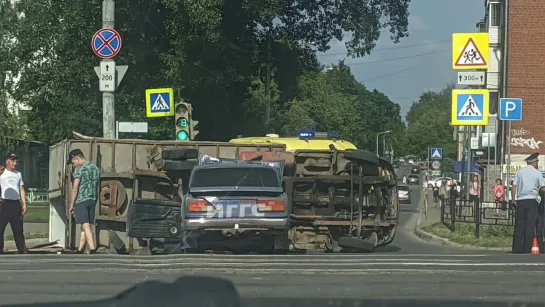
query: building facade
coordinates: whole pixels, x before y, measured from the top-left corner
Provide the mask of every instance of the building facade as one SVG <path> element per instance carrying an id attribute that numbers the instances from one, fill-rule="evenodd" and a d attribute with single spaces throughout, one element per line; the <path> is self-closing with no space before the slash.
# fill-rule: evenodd
<path id="1" fill-rule="evenodd" d="M 512 98 L 523 98 L 523 114 L 522 121 L 512 121 L 511 137 L 511 160 L 517 164 L 521 164 L 526 156 L 534 152 L 545 153 L 545 29 L 543 21 L 545 21 L 545 1 L 536 1 L 524 0 L 512 1 L 504 0 L 508 15 L 507 26 L 507 47 L 506 96 Z"/>
<path id="2" fill-rule="evenodd" d="M 496 143 L 496 155 L 506 164 L 510 153 L 512 167 L 511 173 L 525 164 L 524 158 L 536 151 L 545 156 L 545 28 L 542 23 L 545 19 L 545 1 L 521 0 L 485 0 L 485 16 L 477 25 L 478 32 L 489 32 L 490 53 L 489 68 L 487 72 L 487 88 L 490 92 L 490 124 L 481 131 L 482 139 L 489 136 L 495 135 Z M 498 121 L 497 116 L 499 99 L 503 97 L 523 99 L 523 116 L 521 121 L 511 121 L 511 139 L 508 139 L 509 123 Z"/>

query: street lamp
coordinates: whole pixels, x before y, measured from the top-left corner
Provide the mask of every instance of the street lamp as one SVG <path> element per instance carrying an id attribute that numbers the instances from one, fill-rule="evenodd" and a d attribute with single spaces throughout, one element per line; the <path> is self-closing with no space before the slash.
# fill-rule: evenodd
<path id="1" fill-rule="evenodd" d="M 379 136 L 382 134 L 392 133 L 391 132 L 390 130 L 386 131 L 385 131 L 377 133 L 376 138 L 376 152 L 377 156 L 381 156 L 379 154 Z"/>

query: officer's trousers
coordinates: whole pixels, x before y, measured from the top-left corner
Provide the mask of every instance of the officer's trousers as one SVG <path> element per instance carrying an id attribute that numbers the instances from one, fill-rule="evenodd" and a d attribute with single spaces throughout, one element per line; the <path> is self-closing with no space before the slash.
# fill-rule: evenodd
<path id="1" fill-rule="evenodd" d="M 543 204 L 539 204 L 538 209 L 537 225 L 536 230 L 536 238 L 537 238 L 540 251 L 541 254 L 545 254 L 544 234 L 545 230 L 545 207 Z"/>
<path id="2" fill-rule="evenodd" d="M 517 205 L 515 213 L 515 223 L 513 239 L 512 252 L 515 253 L 530 253 L 533 239 L 536 234 L 537 221 L 538 217 L 538 200 L 528 199 L 526 200 L 517 200 Z"/>

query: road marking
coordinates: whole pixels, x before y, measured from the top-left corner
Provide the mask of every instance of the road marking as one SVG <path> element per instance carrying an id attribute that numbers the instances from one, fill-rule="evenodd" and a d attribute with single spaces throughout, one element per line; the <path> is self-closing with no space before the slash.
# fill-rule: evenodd
<path id="1" fill-rule="evenodd" d="M 81 268 L 63 269 L 54 268 L 44 269 L 20 269 L 4 270 L 0 269 L 0 273 L 3 273 L 6 278 L 11 274 L 28 273 L 65 273 L 84 272 L 91 273 L 116 272 L 125 273 L 129 272 L 152 273 L 159 275 L 164 274 L 188 275 L 195 274 L 205 275 L 211 273 L 239 274 L 240 275 L 266 274 L 275 275 L 282 274 L 286 275 L 311 274 L 340 275 L 344 276 L 357 275 L 385 274 L 389 273 L 393 274 L 404 273 L 437 274 L 452 273 L 460 273 L 475 274 L 479 273 L 488 274 L 512 274 L 537 275 L 541 276 L 545 275 L 545 271 L 506 270 L 485 270 L 463 269 L 445 269 L 441 268 L 435 269 L 424 268 L 420 269 L 400 268 L 385 268 L 349 269 L 319 269 L 321 268 L 307 269 L 260 268 L 256 269 L 239 267 L 227 268 L 170 268 L 166 269 L 162 268 L 155 268 L 152 270 L 135 267 L 119 267 L 103 269 L 98 268 L 86 269 Z"/>

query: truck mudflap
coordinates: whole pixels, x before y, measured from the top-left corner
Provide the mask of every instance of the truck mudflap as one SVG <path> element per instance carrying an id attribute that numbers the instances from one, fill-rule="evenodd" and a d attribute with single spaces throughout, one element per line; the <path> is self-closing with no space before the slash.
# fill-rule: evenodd
<path id="1" fill-rule="evenodd" d="M 127 230 L 130 237 L 151 239 L 156 238 L 176 238 L 180 237 L 182 232 L 181 203 L 177 202 L 157 199 L 135 199 L 129 207 Z"/>

